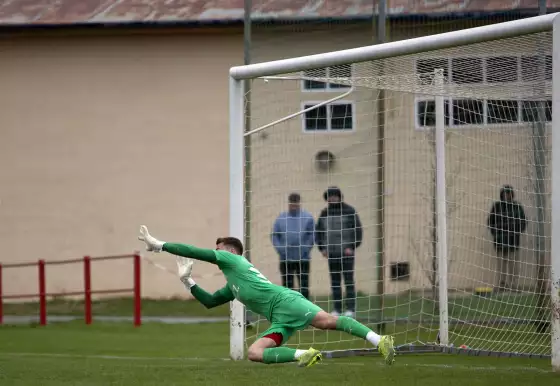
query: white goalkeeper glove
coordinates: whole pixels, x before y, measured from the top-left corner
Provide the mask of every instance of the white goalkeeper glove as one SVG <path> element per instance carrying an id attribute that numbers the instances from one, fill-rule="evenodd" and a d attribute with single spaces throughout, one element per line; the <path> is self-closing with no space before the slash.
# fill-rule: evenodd
<path id="1" fill-rule="evenodd" d="M 193 260 L 191 259 L 180 256 L 177 256 L 177 260 L 178 274 L 181 281 L 182 281 L 186 288 L 190 290 L 196 284 L 191 275 L 192 274 Z"/>
<path id="2" fill-rule="evenodd" d="M 162 248 L 165 243 L 165 242 L 158 240 L 149 234 L 147 227 L 143 224 L 140 228 L 140 236 L 138 236 L 138 239 L 146 244 L 146 250 L 149 251 L 158 253 L 162 251 Z"/>

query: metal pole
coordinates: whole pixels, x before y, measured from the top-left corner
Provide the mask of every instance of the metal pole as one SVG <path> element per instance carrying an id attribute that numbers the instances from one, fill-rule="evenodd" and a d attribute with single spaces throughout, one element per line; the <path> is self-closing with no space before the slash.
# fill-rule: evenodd
<path id="1" fill-rule="evenodd" d="M 541 100 L 536 105 L 537 110 L 533 117 L 537 116 L 537 122 L 533 122 L 532 127 L 532 139 L 535 173 L 534 178 L 535 200 L 535 204 L 537 211 L 537 226 L 534 252 L 537 265 L 537 314 L 536 327 L 538 332 L 545 333 L 550 323 L 546 320 L 548 305 L 547 277 L 545 249 L 545 207 L 546 203 L 544 182 L 546 173 L 546 151 L 543 144 L 546 134 L 545 120 L 546 122 L 545 102 Z M 537 74 L 539 80 L 543 88 L 546 81 L 546 68 L 545 51 L 544 47 L 538 46 L 538 57 Z M 539 0 L 539 15 L 546 15 L 546 0 Z M 541 90 L 543 97 L 545 94 L 545 90 Z"/>
<path id="2" fill-rule="evenodd" d="M 137 327 L 141 326 L 142 322 L 141 317 L 141 264 L 141 258 L 139 253 L 135 253 L 133 257 L 133 270 L 134 292 L 134 326 Z"/>
<path id="3" fill-rule="evenodd" d="M 547 12 L 547 0 L 539 0 L 539 15 L 545 15 Z"/>
<path id="4" fill-rule="evenodd" d="M 84 256 L 84 261 L 83 259 L 84 267 L 83 265 L 84 271 L 84 316 L 85 324 L 90 325 L 92 322 L 92 314 L 91 281 L 91 260 L 90 256 Z"/>
<path id="5" fill-rule="evenodd" d="M 444 69 L 435 69 L 435 80 L 439 90 L 435 98 L 435 108 L 436 120 L 435 133 L 436 177 L 436 206 L 437 220 L 435 225 L 437 234 L 437 261 L 438 301 L 439 315 L 440 319 L 439 332 L 439 343 L 443 346 L 448 346 L 449 342 L 448 335 L 448 274 L 447 264 L 448 258 L 447 254 L 448 250 L 447 239 L 447 217 L 446 174 L 445 139 L 445 119 L 443 89 L 444 75 Z"/>
<path id="6" fill-rule="evenodd" d="M 246 223 L 250 225 L 245 228 L 244 240 L 245 250 L 245 257 L 251 262 L 250 233 L 251 229 L 250 224 L 250 214 L 251 208 L 250 204 L 251 194 L 251 140 L 250 136 L 245 136 L 245 165 L 244 169 L 245 187 L 245 206 L 244 213 Z M 244 0 L 244 64 L 247 65 L 251 63 L 252 39 L 251 19 L 252 5 L 252 0 Z M 245 80 L 245 111 L 244 115 L 245 123 L 245 134 L 251 130 L 251 81 L 251 80 Z"/>
<path id="7" fill-rule="evenodd" d="M 552 215 L 551 222 L 551 280 L 552 284 L 550 287 L 551 305 L 551 362 L 553 371 L 560 373 L 560 253 L 560 215 L 560 172 L 560 131 L 553 129 L 551 143 L 551 167 L 552 171 L 551 176 L 551 184 L 552 188 L 551 201 L 551 211 Z M 554 128 L 558 128 L 560 120 L 560 77 L 555 75 L 560 73 L 560 17 L 555 17 L 553 25 L 553 56 L 552 105 L 552 124 Z"/>
<path id="8" fill-rule="evenodd" d="M 244 174 L 244 127 L 245 123 L 244 114 L 244 80 L 235 80 L 230 76 L 229 83 L 229 107 L 230 143 L 229 162 L 230 171 L 229 178 L 229 192 L 230 196 L 229 205 L 229 232 L 232 237 L 243 238 L 245 225 L 244 218 Z M 230 304 L 230 357 L 234 360 L 240 360 L 244 358 L 245 338 L 245 314 L 243 304 L 237 300 L 233 300 Z"/>
<path id="9" fill-rule="evenodd" d="M 378 23 L 377 34 L 378 32 L 377 44 L 381 44 L 386 42 L 387 22 L 387 12 L 388 0 L 378 0 L 378 18 L 377 16 Z"/>
<path id="10" fill-rule="evenodd" d="M 45 265 L 45 261 L 41 259 L 38 261 L 39 291 L 39 295 L 40 309 L 39 313 L 40 325 L 43 326 L 47 324 L 47 320 L 46 291 L 46 280 Z"/>
<path id="11" fill-rule="evenodd" d="M 244 167 L 245 195 L 244 220 L 247 225 L 245 228 L 244 236 L 245 256 L 248 261 L 251 261 L 251 136 L 245 136 L 244 141 L 245 160 Z M 244 65 L 251 64 L 252 40 L 252 22 L 251 18 L 252 8 L 252 0 L 244 0 Z M 245 109 L 244 113 L 245 125 L 244 129 L 245 133 L 251 131 L 251 80 L 245 80 Z M 245 323 L 248 324 L 252 323 L 252 318 L 249 311 L 246 311 L 246 318 Z"/>
<path id="12" fill-rule="evenodd" d="M 377 239 L 377 293 L 379 313 L 379 320 L 383 319 L 385 281 L 385 258 L 384 253 L 385 249 L 384 224 L 384 205 L 385 183 L 385 90 L 381 89 L 377 94 L 377 125 L 378 129 L 377 144 L 377 203 L 376 207 L 377 211 L 377 231 L 376 235 Z M 387 0 L 377 0 L 377 17 L 373 18 L 377 28 L 376 35 L 377 35 L 376 44 L 382 44 L 386 42 L 386 18 Z M 385 327 L 384 323 L 380 323 L 380 333 L 384 333 Z M 383 66 L 381 66 L 379 75 L 383 75 L 384 70 Z M 372 93 L 376 93 L 375 89 Z"/>

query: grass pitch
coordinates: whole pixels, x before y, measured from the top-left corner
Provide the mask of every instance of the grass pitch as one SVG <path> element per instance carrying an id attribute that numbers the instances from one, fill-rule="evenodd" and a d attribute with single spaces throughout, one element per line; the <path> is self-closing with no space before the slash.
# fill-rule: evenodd
<path id="1" fill-rule="evenodd" d="M 81 321 L 40 327 L 20 326 L 0 326 L 0 385 L 13 386 L 29 385 L 54 386 L 132 385 L 136 386 L 155 385 L 245 385 L 353 385 L 414 385 L 493 386 L 497 384 L 518 385 L 552 385 L 560 383 L 560 374 L 551 373 L 549 360 L 511 358 L 507 359 L 471 357 L 451 355 L 400 355 L 393 367 L 386 367 L 378 356 L 326 360 L 310 369 L 300 369 L 295 364 L 267 365 L 246 362 L 233 362 L 228 359 L 229 327 L 227 323 L 184 325 L 146 324 L 139 328 L 119 323 L 96 323 L 86 327 Z"/>

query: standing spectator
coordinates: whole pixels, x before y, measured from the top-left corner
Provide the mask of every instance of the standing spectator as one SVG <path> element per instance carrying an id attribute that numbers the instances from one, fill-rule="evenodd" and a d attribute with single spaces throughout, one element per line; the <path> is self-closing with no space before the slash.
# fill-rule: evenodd
<path id="1" fill-rule="evenodd" d="M 330 273 L 332 293 L 334 304 L 333 315 L 340 315 L 342 311 L 342 292 L 341 287 L 343 278 L 346 286 L 346 307 L 345 316 L 354 317 L 356 300 L 354 272 L 355 262 L 355 252 L 362 242 L 362 227 L 360 219 L 355 209 L 343 201 L 342 191 L 336 187 L 329 187 L 324 193 L 323 197 L 328 204 L 321 212 L 316 227 L 316 243 L 323 256 L 327 258 Z"/>
<path id="2" fill-rule="evenodd" d="M 500 288 L 505 289 L 512 289 L 514 286 L 514 281 L 516 274 L 516 252 L 519 247 L 521 234 L 526 230 L 526 216 L 522 205 L 518 202 L 514 200 L 514 189 L 509 185 L 505 185 L 500 192 L 500 200 L 494 203 L 488 217 L 488 226 L 494 240 L 494 245 L 499 259 L 498 266 L 498 277 Z"/>
<path id="3" fill-rule="evenodd" d="M 314 243 L 314 220 L 312 215 L 308 212 L 301 209 L 301 196 L 297 193 L 291 193 L 288 198 L 288 210 L 280 214 L 274 222 L 273 229 L 271 236 L 273 245 L 279 255 L 280 261 L 280 270 L 282 278 L 282 285 L 294 290 L 294 276 L 298 279 L 299 286 L 301 294 L 309 299 L 309 282 L 310 260 L 310 253 Z"/>

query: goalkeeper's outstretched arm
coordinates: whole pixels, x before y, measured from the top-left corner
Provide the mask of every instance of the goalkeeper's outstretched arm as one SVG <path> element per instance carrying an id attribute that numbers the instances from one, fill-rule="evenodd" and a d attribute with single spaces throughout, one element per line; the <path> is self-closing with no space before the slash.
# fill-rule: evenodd
<path id="1" fill-rule="evenodd" d="M 138 238 L 146 244 L 146 250 L 156 252 L 161 252 L 162 250 L 175 255 L 217 264 L 217 258 L 214 250 L 210 249 L 199 248 L 192 245 L 176 243 L 170 243 L 159 240 L 150 235 L 146 226 L 142 225 L 140 228 L 140 234 Z"/>
<path id="2" fill-rule="evenodd" d="M 226 286 L 212 294 L 207 292 L 196 284 L 190 288 L 191 294 L 202 304 L 208 309 L 216 307 L 227 303 L 234 300 L 234 296 L 230 289 Z"/>
<path id="3" fill-rule="evenodd" d="M 211 249 L 199 248 L 192 245 L 176 243 L 169 243 L 165 242 L 162 247 L 162 250 L 169 253 L 180 256 L 194 259 L 212 263 L 217 263 L 217 259 L 214 250 Z"/>

